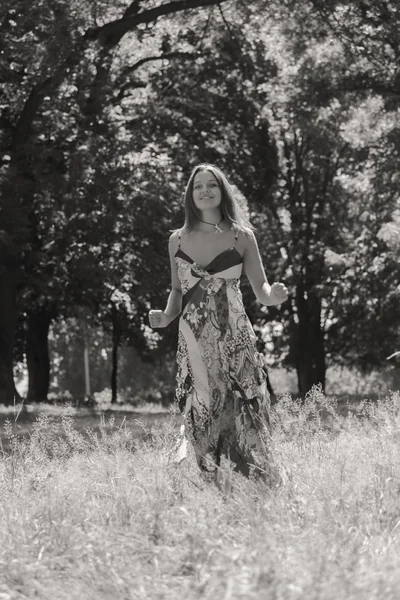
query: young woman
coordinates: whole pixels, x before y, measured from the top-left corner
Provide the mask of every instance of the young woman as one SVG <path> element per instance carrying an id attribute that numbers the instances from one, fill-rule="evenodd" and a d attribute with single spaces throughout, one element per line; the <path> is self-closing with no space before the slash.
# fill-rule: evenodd
<path id="1" fill-rule="evenodd" d="M 235 464 L 235 469 L 247 476 L 253 470 L 268 474 L 270 462 L 269 443 L 269 409 L 270 403 L 262 357 L 256 350 L 255 335 L 244 308 L 240 288 L 240 277 L 244 271 L 258 300 L 265 305 L 275 305 L 284 302 L 288 296 L 285 284 L 275 283 L 270 287 L 266 277 L 253 231 L 224 174 L 215 165 L 201 164 L 192 171 L 186 188 L 185 199 L 185 225 L 171 235 L 169 242 L 172 287 L 165 310 L 150 310 L 149 323 L 154 328 L 166 327 L 180 313 L 177 359 L 178 368 L 176 399 L 183 418 L 182 443 L 177 455 L 177 460 L 185 457 L 186 437 L 190 440 L 194 448 L 198 464 L 204 475 L 215 474 L 223 456 L 227 457 Z"/>

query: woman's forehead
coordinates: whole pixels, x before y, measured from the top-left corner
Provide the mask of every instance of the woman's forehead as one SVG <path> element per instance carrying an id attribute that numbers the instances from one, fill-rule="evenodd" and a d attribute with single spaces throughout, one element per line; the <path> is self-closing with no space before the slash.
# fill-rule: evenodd
<path id="1" fill-rule="evenodd" d="M 217 181 L 216 177 L 214 175 L 211 171 L 200 171 L 195 175 L 194 180 L 194 182 L 199 181 L 210 180 Z"/>

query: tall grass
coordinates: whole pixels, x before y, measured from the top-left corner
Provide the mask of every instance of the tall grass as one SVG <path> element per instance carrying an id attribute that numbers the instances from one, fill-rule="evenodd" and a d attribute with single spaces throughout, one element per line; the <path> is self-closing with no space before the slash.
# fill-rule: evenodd
<path id="1" fill-rule="evenodd" d="M 273 451 L 286 476 L 284 484 L 273 487 L 231 473 L 233 492 L 225 493 L 200 478 L 192 455 L 178 467 L 172 461 L 170 452 L 177 432 L 172 416 L 169 422 L 157 430 L 145 431 L 141 444 L 133 440 L 129 429 L 114 422 L 103 423 L 98 435 L 87 429 L 85 436 L 77 432 L 68 411 L 55 423 L 40 414 L 29 440 L 15 439 L 11 422 L 5 424 L 11 450 L 0 459 L 0 600 L 19 598 L 96 600 L 183 599 L 294 599 L 398 600 L 400 593 L 400 394 L 393 393 L 377 403 L 364 403 L 355 415 L 339 416 L 334 400 L 327 400 L 317 387 L 301 402 L 284 395 L 273 408 Z"/>

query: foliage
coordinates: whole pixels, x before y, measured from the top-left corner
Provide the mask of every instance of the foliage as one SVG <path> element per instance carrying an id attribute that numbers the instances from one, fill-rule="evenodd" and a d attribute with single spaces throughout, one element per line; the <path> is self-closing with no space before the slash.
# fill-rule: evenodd
<path id="1" fill-rule="evenodd" d="M 312 332 L 314 325 L 322 328 L 328 364 L 347 362 L 365 368 L 384 363 L 388 350 L 398 337 L 398 291 L 396 281 L 397 266 L 387 255 L 379 237 L 380 228 L 390 219 L 395 205 L 398 166 L 396 109 L 390 108 L 377 90 L 368 88 L 350 89 L 344 83 L 344 79 L 362 64 L 351 57 L 344 40 L 331 32 L 307 3 L 294 7 L 293 13 L 284 8 L 274 16 L 264 34 L 269 36 L 267 58 L 275 62 L 279 75 L 264 84 L 268 99 L 264 110 L 279 151 L 278 181 L 268 207 L 275 222 L 269 220 L 286 261 L 285 279 L 294 286 L 291 306 L 293 322 L 283 329 L 289 334 L 287 361 L 294 365 L 304 351 L 297 341 L 309 335 L 317 354 L 323 352 Z M 302 304 L 309 316 L 302 332 L 300 309 Z M 377 334 L 380 343 L 370 343 Z M 279 343 L 278 352 L 283 352 Z"/>
<path id="2" fill-rule="evenodd" d="M 147 270 L 143 268 L 143 245 L 135 233 L 142 225 L 137 218 L 134 228 L 129 217 L 132 199 L 138 204 L 147 202 L 150 194 L 131 180 L 134 157 L 131 144 L 136 142 L 141 132 L 125 135 L 119 106 L 115 106 L 115 94 L 132 84 L 128 79 L 142 64 L 154 59 L 152 53 L 167 55 L 165 38 L 168 25 L 157 22 L 159 17 L 215 4 L 213 0 L 164 3 L 156 8 L 152 3 L 134 3 L 119 14 L 124 7 L 101 3 L 92 11 L 78 3 L 70 4 L 60 0 L 49 7 L 44 3 L 25 11 L 21 3 L 6 8 L 3 21 L 2 69 L 7 75 L 1 98 L 5 125 L 0 141 L 5 163 L 1 176 L 3 220 L 18 244 L 23 260 L 19 281 L 20 319 L 16 357 L 30 350 L 24 346 L 25 329 L 29 329 L 29 318 L 38 310 L 47 312 L 50 321 L 59 316 L 69 316 L 89 308 L 95 321 L 115 330 L 116 322 L 115 311 L 118 305 L 118 340 L 128 339 L 140 349 L 146 351 L 146 338 L 143 334 L 143 315 L 148 311 Z M 133 294 L 134 306 L 127 311 L 110 298 L 127 293 Z M 154 246 L 166 239 L 155 231 L 151 241 Z M 128 55 L 135 52 L 136 64 L 129 65 Z M 157 277 L 157 263 L 153 260 L 152 276 Z M 161 283 L 166 282 L 163 267 L 159 271 Z M 156 209 L 153 217 L 156 222 L 161 212 Z M 139 102 L 144 100 L 139 88 Z"/>
<path id="3" fill-rule="evenodd" d="M 52 355 L 50 397 L 57 397 L 67 392 L 76 404 L 84 397 L 84 348 L 85 338 L 89 356 L 89 362 L 91 391 L 96 402 L 96 394 L 104 392 L 104 396 L 108 396 L 111 385 L 112 357 L 112 337 L 103 327 L 91 326 L 88 317 L 79 319 L 69 319 L 64 322 L 60 320 L 52 326 L 49 338 L 51 357 Z M 159 360 L 150 361 L 142 357 L 140 352 L 131 345 L 124 345 L 119 354 L 119 374 L 118 401 L 135 406 L 148 402 L 165 403 L 171 400 L 175 373 L 175 358 L 163 355 Z"/>
<path id="4" fill-rule="evenodd" d="M 249 210 L 256 229 L 269 280 L 283 279 L 291 289 L 291 300 L 279 309 L 260 309 L 244 282 L 244 297 L 262 346 L 268 348 L 269 362 L 297 368 L 302 388 L 323 380 L 327 364 L 351 363 L 365 369 L 382 365 L 399 342 L 400 321 L 397 284 L 396 207 L 399 163 L 398 106 L 398 10 L 395 2 L 342 2 L 338 0 L 219 2 L 213 0 L 109 2 L 42 1 L 28 6 L 20 0 L 1 7 L 0 72 L 5 83 L 0 90 L 1 123 L 0 210 L 4 230 L 11 235 L 21 262 L 18 284 L 19 315 L 14 356 L 18 361 L 26 354 L 30 323 L 45 313 L 49 322 L 63 324 L 67 318 L 85 319 L 90 327 L 98 327 L 114 337 L 114 345 L 130 344 L 146 359 L 156 361 L 173 355 L 176 339 L 176 324 L 162 335 L 149 331 L 146 316 L 150 306 L 163 308 L 169 288 L 167 241 L 170 230 L 183 223 L 182 192 L 193 164 L 205 160 L 217 163 L 229 176 Z"/>

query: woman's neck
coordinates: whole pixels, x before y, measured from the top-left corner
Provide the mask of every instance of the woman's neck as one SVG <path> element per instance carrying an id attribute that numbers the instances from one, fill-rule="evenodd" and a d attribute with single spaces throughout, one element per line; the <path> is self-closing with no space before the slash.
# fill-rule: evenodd
<path id="1" fill-rule="evenodd" d="M 203 210 L 200 214 L 199 222 L 199 226 L 200 230 L 202 230 L 206 232 L 214 229 L 216 224 L 217 226 L 223 219 L 221 212 L 218 208 L 214 210 Z"/>
<path id="2" fill-rule="evenodd" d="M 209 221 L 205 219 L 199 220 L 195 227 L 195 231 L 208 234 L 208 233 L 223 232 L 231 229 L 230 228 L 229 223 L 226 222 L 222 216 L 218 220 L 214 219 Z"/>
<path id="3" fill-rule="evenodd" d="M 216 209 L 218 210 L 202 211 L 199 220 L 203 222 L 210 223 L 214 225 L 218 223 L 222 220 L 223 217 L 220 210 Z"/>

